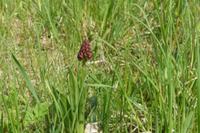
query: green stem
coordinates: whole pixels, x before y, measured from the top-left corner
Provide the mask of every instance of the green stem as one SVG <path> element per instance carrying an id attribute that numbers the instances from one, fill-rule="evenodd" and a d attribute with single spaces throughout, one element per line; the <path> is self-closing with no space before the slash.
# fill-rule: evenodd
<path id="1" fill-rule="evenodd" d="M 86 73 L 85 62 L 83 62 L 82 71 L 82 78 L 81 85 L 80 94 L 79 92 L 80 96 L 79 97 L 81 98 L 79 104 L 79 117 L 78 121 L 79 120 L 77 129 L 78 133 L 84 133 L 84 129 L 85 117 L 84 113 L 85 109 L 86 98 L 87 94 L 87 90 L 85 90 L 84 85 Z"/>

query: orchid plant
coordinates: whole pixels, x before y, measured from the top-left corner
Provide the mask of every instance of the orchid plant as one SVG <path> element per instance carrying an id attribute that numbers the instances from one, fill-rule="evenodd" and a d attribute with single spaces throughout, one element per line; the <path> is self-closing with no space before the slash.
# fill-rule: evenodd
<path id="1" fill-rule="evenodd" d="M 92 54 L 90 44 L 88 39 L 85 39 L 78 53 L 78 57 L 77 55 L 78 60 L 83 62 L 82 66 L 82 70 L 80 84 L 77 81 L 77 79 L 73 72 L 73 71 L 69 66 L 69 72 L 68 87 L 68 91 L 69 93 L 65 95 L 63 94 L 58 90 L 57 89 L 50 85 L 50 91 L 54 98 L 54 102 L 56 110 L 58 110 L 62 116 L 64 123 L 65 127 L 69 130 L 66 132 L 83 133 L 84 133 L 85 123 L 85 106 L 86 102 L 87 94 L 88 93 L 84 86 L 85 79 L 86 75 L 86 64 L 85 66 L 86 61 L 87 61 L 93 57 Z M 60 102 L 62 106 L 60 107 L 58 103 Z"/>

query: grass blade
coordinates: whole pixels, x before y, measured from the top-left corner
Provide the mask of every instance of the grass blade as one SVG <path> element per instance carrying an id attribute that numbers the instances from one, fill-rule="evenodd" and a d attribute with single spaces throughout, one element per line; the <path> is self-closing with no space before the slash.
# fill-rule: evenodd
<path id="1" fill-rule="evenodd" d="M 40 105 L 40 101 L 33 86 L 30 80 L 22 67 L 18 61 L 12 53 L 11 54 L 13 59 L 17 66 L 17 67 L 22 75 L 24 80 L 25 80 L 26 83 L 32 93 L 34 97 Z"/>

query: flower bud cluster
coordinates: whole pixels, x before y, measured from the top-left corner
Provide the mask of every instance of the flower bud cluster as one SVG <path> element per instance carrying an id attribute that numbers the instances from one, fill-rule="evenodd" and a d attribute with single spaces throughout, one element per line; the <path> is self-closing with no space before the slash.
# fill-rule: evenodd
<path id="1" fill-rule="evenodd" d="M 90 40 L 86 39 L 83 41 L 83 43 L 79 51 L 78 56 L 79 57 L 77 57 L 80 62 L 83 58 L 86 62 L 89 58 L 90 59 L 93 57 L 92 54 L 89 41 Z"/>

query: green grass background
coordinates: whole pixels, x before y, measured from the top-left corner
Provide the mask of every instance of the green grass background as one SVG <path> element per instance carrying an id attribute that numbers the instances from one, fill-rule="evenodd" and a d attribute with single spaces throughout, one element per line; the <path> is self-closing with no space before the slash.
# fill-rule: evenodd
<path id="1" fill-rule="evenodd" d="M 99 131 L 105 132 L 170 132 L 184 133 L 193 132 L 200 132 L 200 93 L 200 81 L 198 77 L 200 76 L 199 34 L 200 26 L 200 1 L 196 0 L 186 1 L 187 0 L 167 1 L 151 0 L 153 1 L 141 0 L 137 1 L 133 0 L 0 0 L 0 7 L 0 108 L 0 132 L 84 132 L 77 129 L 78 121 L 80 110 L 84 111 L 85 122 L 81 123 L 99 122 Z M 85 38 L 89 38 L 94 57 L 88 62 L 83 70 L 82 63 L 78 61 L 77 55 L 82 43 Z M 85 106 L 79 106 L 82 102 Z M 85 96 L 86 101 L 82 96 Z"/>

